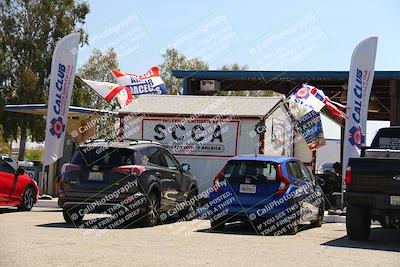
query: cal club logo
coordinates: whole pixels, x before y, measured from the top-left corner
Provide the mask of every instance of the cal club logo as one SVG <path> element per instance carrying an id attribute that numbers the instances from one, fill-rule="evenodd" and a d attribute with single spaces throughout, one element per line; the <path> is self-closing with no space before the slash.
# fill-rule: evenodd
<path id="1" fill-rule="evenodd" d="M 297 97 L 301 99 L 307 99 L 309 96 L 309 91 L 307 87 L 305 86 L 301 88 L 296 92 Z"/>
<path id="2" fill-rule="evenodd" d="M 53 118 L 50 123 L 51 124 L 50 129 L 50 133 L 58 138 L 60 138 L 65 129 L 65 125 L 61 117 L 56 117 L 58 118 Z"/>
<path id="3" fill-rule="evenodd" d="M 349 131 L 350 135 L 349 136 L 349 141 L 352 146 L 356 146 L 359 150 L 364 143 L 365 145 L 365 136 L 362 134 L 361 129 L 360 127 L 353 126 Z"/>

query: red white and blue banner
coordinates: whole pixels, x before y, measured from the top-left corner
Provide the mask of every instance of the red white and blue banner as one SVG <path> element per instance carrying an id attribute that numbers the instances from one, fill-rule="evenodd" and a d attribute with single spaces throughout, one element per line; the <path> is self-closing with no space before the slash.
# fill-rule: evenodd
<path id="1" fill-rule="evenodd" d="M 166 94 L 168 93 L 165 85 L 163 81 L 160 76 L 158 67 L 154 66 L 148 72 L 143 75 L 139 75 L 121 72 L 116 70 L 112 70 L 112 73 L 119 84 L 124 86 L 130 89 L 133 96 L 145 94 Z"/>
<path id="2" fill-rule="evenodd" d="M 112 83 L 107 82 L 91 81 L 93 80 L 80 79 L 85 83 L 99 95 L 102 97 L 109 103 L 116 97 L 120 106 L 123 107 L 131 103 L 132 101 L 132 95 L 130 90 L 126 87 Z"/>
<path id="3" fill-rule="evenodd" d="M 69 109 L 76 69 L 76 63 L 79 46 L 80 34 L 78 33 L 71 33 L 60 40 L 57 44 L 54 51 L 52 60 L 50 80 L 48 104 L 45 137 L 45 147 L 44 166 L 48 165 L 56 161 L 63 156 L 63 151 L 65 135 L 67 127 Z"/>
<path id="4" fill-rule="evenodd" d="M 326 144 L 320 114 L 310 106 L 303 103 L 305 102 L 300 101 L 295 97 L 290 97 L 289 100 L 289 106 L 292 116 L 294 125 L 299 133 L 302 135 L 308 146 L 311 151 L 315 151 Z"/>
<path id="5" fill-rule="evenodd" d="M 368 113 L 368 108 L 370 96 L 374 75 L 374 68 L 377 48 L 378 38 L 376 37 L 369 37 L 358 44 L 353 52 L 350 66 L 348 87 L 347 104 L 348 107 L 347 114 L 350 119 L 346 120 L 345 128 L 343 154 L 343 178 L 346 171 L 349 158 L 355 158 L 360 156 L 360 150 L 362 146 L 365 146 L 366 128 Z"/>
<path id="6" fill-rule="evenodd" d="M 301 88 L 296 91 L 289 99 L 300 104 L 309 106 L 311 109 L 317 112 L 320 112 L 322 108 L 326 107 L 333 115 L 341 119 L 346 119 L 348 118 L 345 112 L 341 111 L 347 108 L 339 103 L 333 101 L 325 95 L 323 91 L 313 86 L 307 84 L 303 84 Z"/>

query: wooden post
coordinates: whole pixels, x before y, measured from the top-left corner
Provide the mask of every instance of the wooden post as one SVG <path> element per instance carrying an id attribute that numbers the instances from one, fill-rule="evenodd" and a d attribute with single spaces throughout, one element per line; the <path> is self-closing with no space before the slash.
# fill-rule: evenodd
<path id="1" fill-rule="evenodd" d="M 400 117 L 399 115 L 400 109 L 398 106 L 398 95 L 397 91 L 398 91 L 397 85 L 397 81 L 395 80 L 391 80 L 389 81 L 390 95 L 390 106 L 391 104 L 390 113 L 390 125 L 393 126 L 400 125 Z"/>

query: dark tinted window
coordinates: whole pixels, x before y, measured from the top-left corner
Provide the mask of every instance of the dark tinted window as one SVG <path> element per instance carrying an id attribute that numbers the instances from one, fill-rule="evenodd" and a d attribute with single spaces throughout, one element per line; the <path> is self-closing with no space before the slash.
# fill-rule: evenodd
<path id="1" fill-rule="evenodd" d="M 163 158 L 161 150 L 157 147 L 149 147 L 141 151 L 143 164 L 145 165 L 147 164 L 151 164 L 159 166 L 163 166 Z"/>
<path id="2" fill-rule="evenodd" d="M 290 176 L 294 178 L 296 178 L 307 181 L 312 181 L 314 180 L 313 177 L 309 171 L 304 165 L 303 163 L 299 162 L 291 162 L 287 163 L 287 168 Z"/>
<path id="3" fill-rule="evenodd" d="M 171 154 L 165 150 L 162 151 L 163 157 L 163 166 L 164 166 L 172 170 L 178 170 L 179 168 L 178 169 L 179 164 Z"/>
<path id="4" fill-rule="evenodd" d="M 265 178 L 276 179 L 276 168 L 275 163 L 271 162 L 253 161 L 229 161 L 224 172 L 225 174 L 229 174 L 232 176 L 264 176 Z"/>
<path id="5" fill-rule="evenodd" d="M 371 147 L 377 148 L 381 148 L 396 149 L 396 150 L 400 149 L 400 128 L 396 127 L 392 127 L 394 128 L 383 128 L 378 131 L 371 144 Z"/>
<path id="6" fill-rule="evenodd" d="M 85 165 L 92 166 L 90 165 L 113 166 L 128 165 L 135 164 L 135 151 L 130 149 L 122 148 L 115 148 L 95 147 L 91 147 L 87 146 L 89 147 L 84 147 L 80 148 L 76 151 L 71 163 L 79 165 Z"/>
<path id="7" fill-rule="evenodd" d="M 11 173 L 9 174 L 14 174 L 14 170 L 9 164 L 4 161 L 5 160 L 0 159 L 0 172 Z"/>
<path id="8" fill-rule="evenodd" d="M 299 163 L 302 174 L 301 180 L 302 179 L 308 181 L 314 181 L 314 177 L 313 176 L 308 169 L 303 163 Z"/>
<path id="9" fill-rule="evenodd" d="M 294 178 L 298 178 L 300 179 L 303 175 L 299 165 L 297 162 L 288 162 L 287 165 L 287 169 L 290 176 Z"/>

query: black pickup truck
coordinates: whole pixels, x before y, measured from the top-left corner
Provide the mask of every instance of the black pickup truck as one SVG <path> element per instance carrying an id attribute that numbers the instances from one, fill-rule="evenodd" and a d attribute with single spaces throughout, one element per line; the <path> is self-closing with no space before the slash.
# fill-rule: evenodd
<path id="1" fill-rule="evenodd" d="M 395 229 L 400 227 L 400 127 L 388 127 L 379 130 L 373 140 L 370 147 L 361 147 L 361 158 L 351 158 L 346 173 L 346 191 L 344 197 L 347 205 L 346 222 L 347 233 L 350 240 L 367 240 L 369 236 L 371 223 L 371 219 L 379 221 L 382 227 Z"/>

